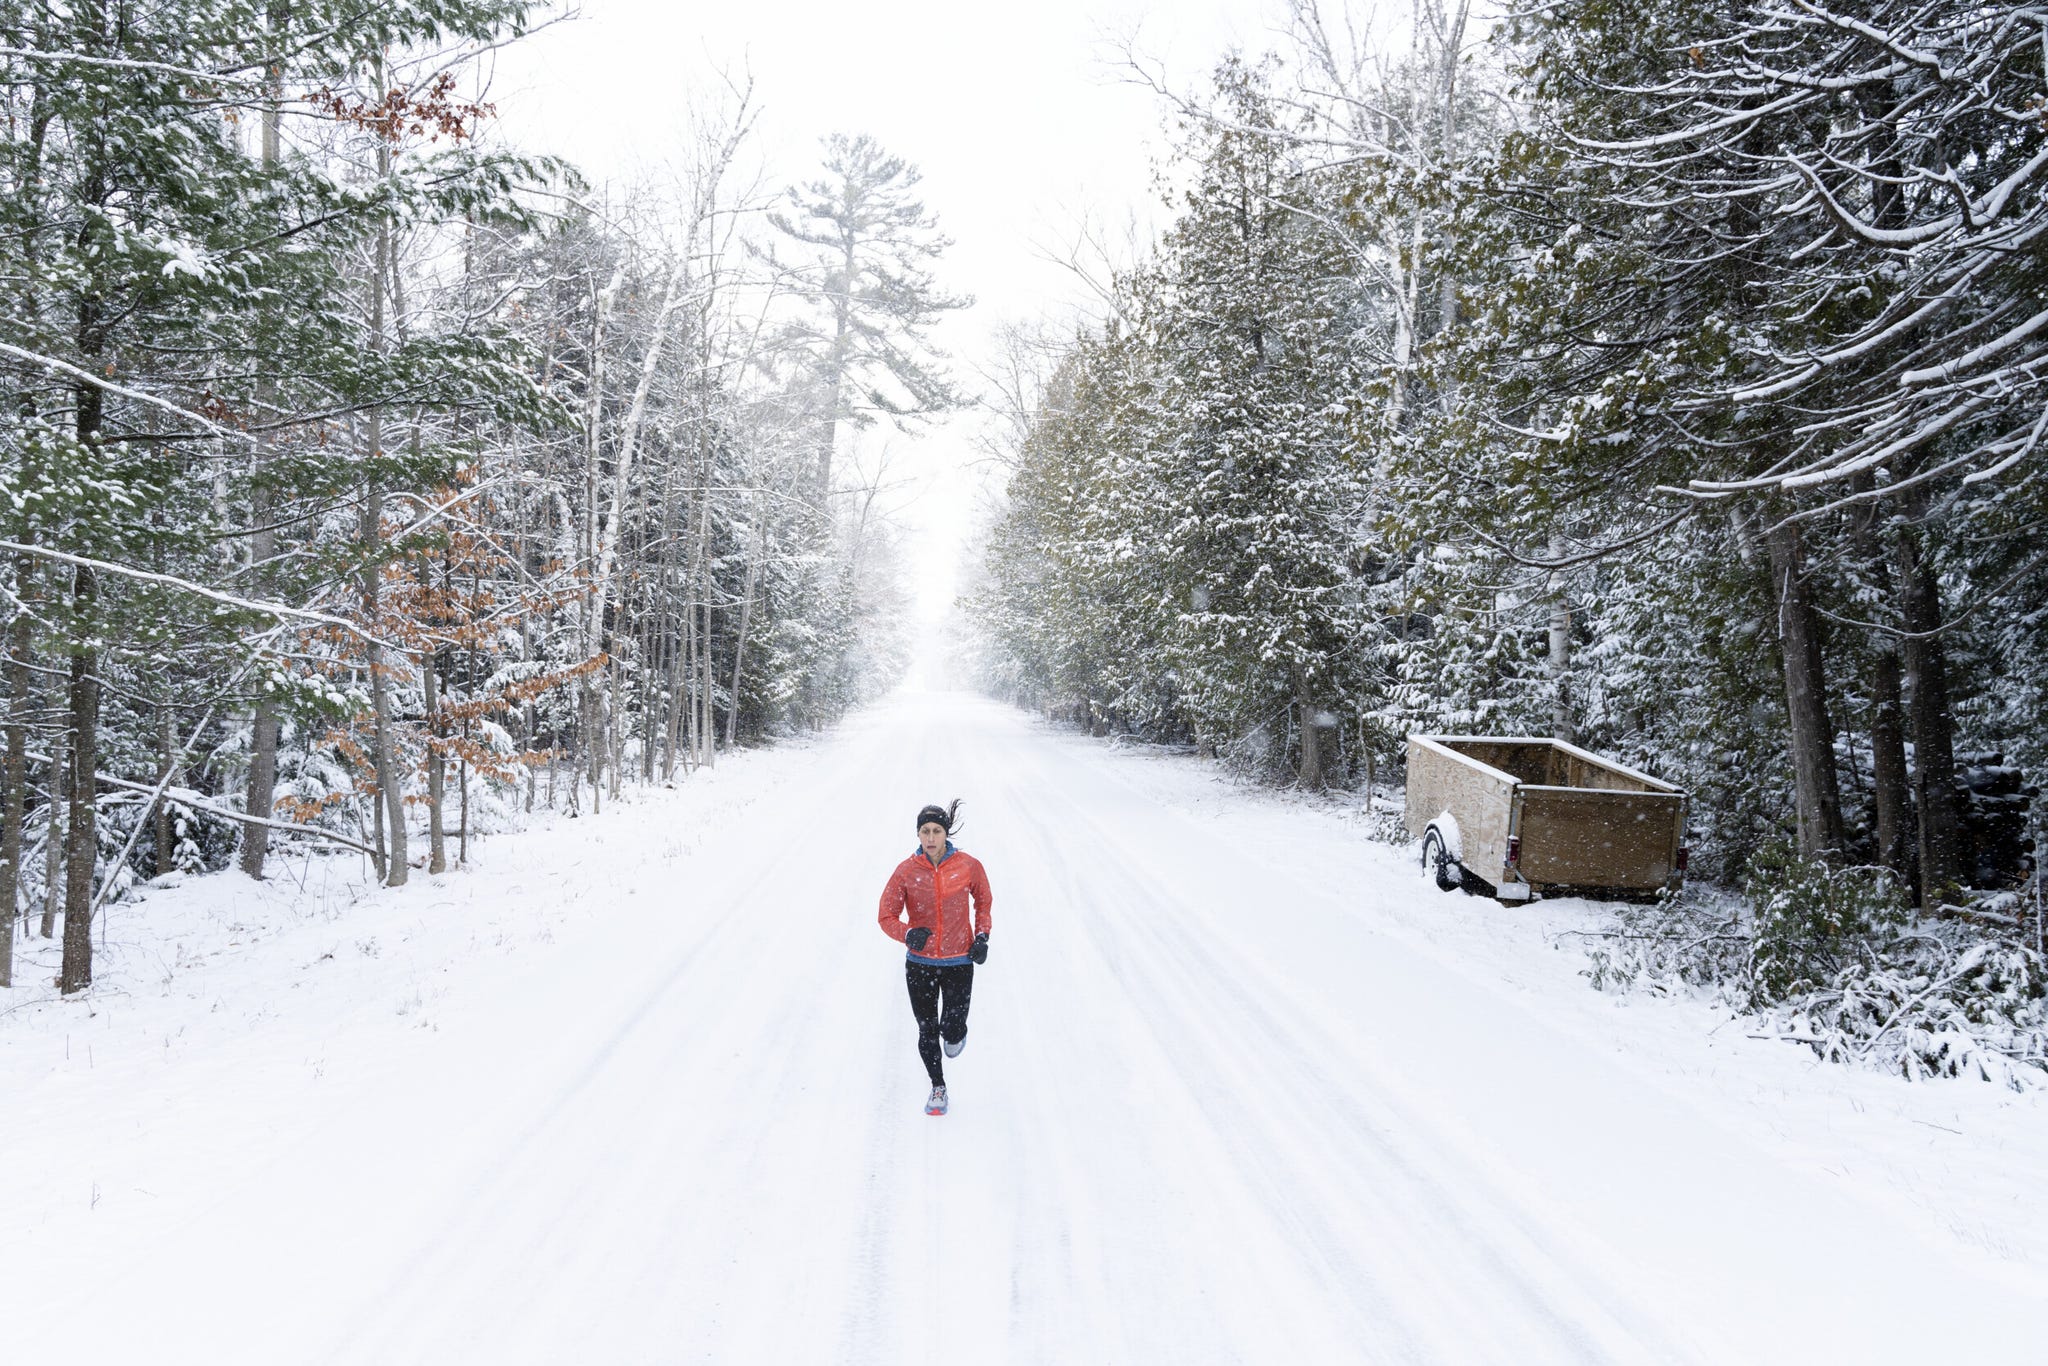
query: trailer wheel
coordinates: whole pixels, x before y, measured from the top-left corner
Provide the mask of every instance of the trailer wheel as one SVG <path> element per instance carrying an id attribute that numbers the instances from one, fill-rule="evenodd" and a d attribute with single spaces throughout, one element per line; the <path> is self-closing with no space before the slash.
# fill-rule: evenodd
<path id="1" fill-rule="evenodd" d="M 1432 873 L 1437 887 L 1444 892 L 1458 891 L 1464 884 L 1464 870 L 1449 854 L 1441 833 L 1435 826 L 1430 826 L 1425 832 L 1422 845 L 1422 863 L 1425 871 Z"/>

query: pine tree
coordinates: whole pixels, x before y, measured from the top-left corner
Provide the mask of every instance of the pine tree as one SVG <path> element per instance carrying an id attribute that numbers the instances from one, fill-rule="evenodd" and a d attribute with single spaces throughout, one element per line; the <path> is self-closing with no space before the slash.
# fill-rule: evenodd
<path id="1" fill-rule="evenodd" d="M 821 177 L 787 193 L 787 209 L 769 215 L 777 231 L 808 252 L 790 267 L 791 280 L 812 314 L 791 327 L 784 343 L 804 368 L 817 402 L 817 494 L 821 500 L 831 494 L 834 451 L 841 423 L 864 428 L 880 416 L 902 420 L 948 411 L 962 401 L 929 344 L 927 332 L 945 312 L 966 307 L 972 300 L 943 293 L 931 268 L 949 245 L 918 196 L 919 171 L 866 136 L 833 135 L 826 140 Z"/>

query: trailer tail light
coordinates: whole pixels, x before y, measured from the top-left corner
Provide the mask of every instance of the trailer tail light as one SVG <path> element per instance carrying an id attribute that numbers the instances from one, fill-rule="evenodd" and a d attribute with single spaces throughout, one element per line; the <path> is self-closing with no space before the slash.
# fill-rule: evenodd
<path id="1" fill-rule="evenodd" d="M 1689 847 L 1682 844 L 1677 851 L 1675 867 L 1677 872 L 1682 874 L 1687 871 L 1689 856 Z"/>
<path id="2" fill-rule="evenodd" d="M 1510 836 L 1507 843 L 1506 863 L 1512 867 L 1518 866 L 1520 851 L 1520 836 Z"/>

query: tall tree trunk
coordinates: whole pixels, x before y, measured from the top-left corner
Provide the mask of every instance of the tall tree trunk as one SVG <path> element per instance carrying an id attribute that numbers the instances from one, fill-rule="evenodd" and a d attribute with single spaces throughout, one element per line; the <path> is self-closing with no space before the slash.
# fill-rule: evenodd
<path id="1" fill-rule="evenodd" d="M 1554 569 L 1549 573 L 1547 586 L 1550 598 L 1548 629 L 1548 668 L 1553 686 L 1552 717 L 1553 738 L 1564 743 L 1574 743 L 1576 738 L 1570 682 L 1571 670 L 1571 615 L 1565 575 L 1562 570 Z M 1564 558 L 1565 546 L 1562 536 L 1552 535 L 1549 546 L 1550 557 L 1554 562 Z"/>
<path id="2" fill-rule="evenodd" d="M 1894 540 L 1901 613 L 1906 633 L 1902 646 L 1909 730 L 1913 746 L 1913 785 L 1918 817 L 1917 847 L 1921 904 L 1929 908 L 1940 904 L 1964 875 L 1960 807 L 1955 776 L 1954 721 L 1942 636 L 1943 620 L 1936 577 L 1913 528 L 1901 527 Z M 1923 510 L 1917 505 L 1907 509 L 1914 516 Z"/>
<path id="3" fill-rule="evenodd" d="M 1457 162 L 1457 100 L 1463 35 L 1469 16 L 1470 0 L 1463 1 L 1439 11 L 1441 42 L 1438 77 L 1441 85 L 1438 175 L 1448 180 Z M 1452 216 L 1445 213 L 1441 233 L 1442 242 L 1440 263 L 1438 336 L 1456 325 L 1458 312 L 1456 278 L 1449 265 L 1456 253 L 1456 237 L 1451 228 Z"/>
<path id="4" fill-rule="evenodd" d="M 279 710 L 267 678 L 258 677 L 251 736 L 251 758 L 243 809 L 249 814 L 267 818 L 274 814 L 277 749 L 281 727 Z M 271 583 L 268 567 L 276 552 L 272 497 L 267 476 L 269 445 L 267 437 L 256 444 L 250 495 L 252 584 L 259 594 Z M 261 128 L 261 163 L 266 174 L 274 170 L 280 158 L 280 125 L 283 90 L 282 64 L 273 64 L 266 75 L 266 99 Z M 244 823 L 239 864 L 244 874 L 259 880 L 263 875 L 270 839 L 270 826 Z M 290 6 L 287 0 L 273 0 L 268 12 L 268 27 L 272 43 L 281 45 L 289 26 Z M 275 397 L 268 382 L 258 384 L 259 406 L 269 408 Z"/>
<path id="5" fill-rule="evenodd" d="M 1321 791 L 1325 785 L 1319 717 L 1305 675 L 1296 673 L 1296 709 L 1298 713 L 1301 757 L 1298 779 L 1301 786 L 1313 791 Z"/>
<path id="6" fill-rule="evenodd" d="M 630 719 L 625 713 L 627 694 L 624 660 L 615 660 L 611 668 L 612 680 L 609 691 L 612 699 L 611 719 L 609 727 L 610 748 L 610 782 L 608 794 L 613 801 L 618 799 L 626 766 L 626 751 L 631 732 Z"/>
<path id="7" fill-rule="evenodd" d="M 1915 861 L 1909 803 L 1910 783 L 1904 742 L 1901 659 L 1895 643 L 1888 638 L 1877 643 L 1873 649 L 1871 741 L 1873 752 L 1873 780 L 1878 862 L 1898 874 L 1903 882 L 1910 882 Z"/>
<path id="8" fill-rule="evenodd" d="M 726 726 L 726 745 L 730 751 L 736 744 L 738 716 L 740 704 L 744 657 L 750 626 L 751 607 L 758 576 L 758 554 L 753 543 L 758 537 L 758 532 L 750 541 L 739 619 L 735 639 L 735 650 Z"/>
<path id="9" fill-rule="evenodd" d="M 268 678 L 259 680 L 252 725 L 250 762 L 244 808 L 249 814 L 268 818 L 274 814 L 277 748 L 281 730 L 281 719 L 271 692 Z M 243 827 L 239 866 L 244 875 L 259 879 L 263 876 L 270 840 L 270 827 L 246 823 Z M 271 537 L 258 535 L 253 548 L 260 559 L 272 553 Z M 270 513 L 265 499 L 255 514 L 266 518 Z"/>
<path id="10" fill-rule="evenodd" d="M 371 644 L 369 652 L 374 719 L 374 762 L 389 831 L 385 886 L 405 886 L 409 876 L 409 856 L 402 779 L 397 768 L 389 682 L 382 644 Z M 364 584 L 365 618 L 373 637 L 380 632 L 381 578 L 384 561 L 382 476 L 374 471 L 363 513 L 363 539 L 367 556 Z M 370 304 L 370 341 L 373 352 L 382 356 L 387 347 L 386 289 L 395 264 L 390 228 L 381 226 L 376 237 Z M 367 419 L 370 459 L 382 461 L 382 406 L 371 406 Z M 388 178 L 391 172 L 391 147 L 380 141 L 377 154 L 379 176 Z"/>
<path id="11" fill-rule="evenodd" d="M 1826 701 L 1824 657 L 1820 625 L 1805 578 L 1804 547 L 1798 523 L 1780 522 L 1768 535 L 1769 554 L 1777 595 L 1780 639 L 1795 785 L 1799 853 L 1809 858 L 1838 858 L 1845 842 L 1834 750 L 1834 732 Z"/>
<path id="12" fill-rule="evenodd" d="M 176 868 L 173 827 L 168 798 L 160 798 L 153 805 L 154 839 L 156 851 L 156 875 L 161 877 Z M 172 714 L 167 704 L 158 709 L 160 764 L 158 776 L 160 782 L 168 784 L 175 774 L 178 764 L 178 750 Z"/>
<path id="13" fill-rule="evenodd" d="M 409 856 L 402 781 L 397 769 L 389 680 L 383 645 L 374 642 L 367 648 L 373 709 L 373 761 L 381 805 L 380 818 L 389 829 L 379 846 L 387 849 L 384 867 L 378 871 L 387 887 L 405 886 L 409 875 Z M 381 628 L 381 582 L 383 562 L 382 524 L 383 494 L 374 484 L 366 498 L 362 521 L 362 537 L 367 555 L 363 580 L 363 608 L 365 621 L 374 636 Z M 369 417 L 370 449 L 381 456 L 381 414 L 373 407 Z"/>
<path id="14" fill-rule="evenodd" d="M 608 284 L 598 290 L 594 300 L 588 385 L 583 500 L 578 529 L 580 563 L 588 574 L 594 571 L 598 538 L 597 513 L 601 483 L 605 356 L 604 337 L 610 311 L 624 278 L 626 263 L 622 256 Z M 572 813 L 580 812 L 582 779 L 587 758 L 593 748 L 598 684 L 594 670 L 581 674 L 577 684 L 578 700 L 569 807 Z M 594 658 L 598 651 L 602 607 L 596 593 L 594 575 L 587 579 L 581 599 L 578 632 L 584 660 Z"/>
<path id="15" fill-rule="evenodd" d="M 97 654 L 86 643 L 97 615 L 97 588 L 95 572 L 82 566 L 74 570 L 72 601 L 74 628 L 80 638 L 73 641 L 68 692 L 68 727 L 72 734 L 70 800 L 67 836 L 64 933 L 59 982 L 60 993 L 69 994 L 85 989 L 92 981 L 91 927 L 95 869 L 97 864 L 96 773 L 99 682 L 96 674 Z"/>
<path id="16" fill-rule="evenodd" d="M 668 664 L 668 695 L 664 767 L 664 781 L 672 781 L 676 770 L 682 738 L 686 655 L 684 635 L 690 628 L 688 622 L 671 611 L 667 636 Z"/>
<path id="17" fill-rule="evenodd" d="M 24 827 L 27 811 L 27 734 L 33 683 L 28 664 L 32 628 L 27 611 L 19 610 L 6 635 L 6 686 L 8 707 L 5 741 L 4 771 L 0 771 L 0 987 L 12 985 L 14 935 L 21 882 Z M 16 598 L 24 604 L 30 601 L 35 570 L 26 555 L 16 560 Z"/>
<path id="18" fill-rule="evenodd" d="M 70 738 L 68 726 L 61 726 L 52 742 L 51 763 L 48 776 L 49 798 L 46 807 L 46 831 L 44 869 L 44 897 L 38 929 L 40 937 L 47 940 L 54 936 L 58 910 L 62 903 L 66 812 L 68 807 Z"/>
<path id="19" fill-rule="evenodd" d="M 594 816 L 602 811 L 602 782 L 605 760 L 608 752 L 609 700 L 605 685 L 609 670 L 609 664 L 605 668 L 593 671 L 590 677 L 600 681 L 592 688 L 590 728 L 587 740 L 586 758 L 588 765 L 587 777 L 590 785 L 590 811 Z"/>
<path id="20" fill-rule="evenodd" d="M 660 711 L 658 692 L 659 671 L 655 668 L 657 608 L 646 613 L 638 624 L 636 643 L 638 666 L 641 753 L 639 765 L 643 785 L 651 785 L 654 779 L 658 745 L 658 722 Z"/>
<path id="21" fill-rule="evenodd" d="M 701 735 L 703 748 L 702 763 L 715 768 L 716 750 L 714 656 L 712 625 L 712 604 L 707 600 L 703 607 L 703 636 L 700 690 L 702 713 Z"/>
<path id="22" fill-rule="evenodd" d="M 709 555 L 711 490 L 713 479 L 713 464 L 707 429 L 700 431 L 695 460 L 699 498 L 690 576 L 692 603 L 692 716 L 690 728 L 694 763 L 700 767 L 711 762 L 715 743 L 712 714 L 711 568 Z"/>
<path id="23" fill-rule="evenodd" d="M 437 875 L 446 871 L 443 805 L 445 790 L 445 756 L 441 744 L 443 736 L 438 650 L 430 649 L 424 652 L 422 672 L 427 726 L 427 771 L 430 851 L 428 872 Z"/>
<path id="24" fill-rule="evenodd" d="M 1872 753 L 1876 853 L 1879 862 L 1910 885 L 1915 855 L 1910 832 L 1909 781 L 1904 735 L 1899 642 L 1890 632 L 1879 631 L 1872 640 L 1870 738 Z M 1875 530 L 1876 505 L 1865 503 L 1852 512 L 1849 523 L 1856 554 L 1882 597 L 1893 598 L 1892 577 Z M 1859 488 L 1871 487 L 1873 480 L 1861 480 Z"/>
<path id="25" fill-rule="evenodd" d="M 686 727 L 685 736 L 686 772 L 693 771 L 699 764 L 698 724 L 700 719 L 700 712 L 696 704 L 695 693 L 699 672 L 697 664 L 698 640 L 698 619 L 695 604 L 693 600 L 685 608 L 685 619 L 683 687 L 685 691 Z"/>
<path id="26" fill-rule="evenodd" d="M 97 726 L 99 705 L 98 655 L 91 643 L 100 624 L 96 572 L 82 565 L 73 569 L 69 650 L 70 670 L 67 703 L 71 766 L 70 807 L 67 831 L 64 932 L 59 981 L 60 992 L 68 994 L 82 990 L 91 983 L 91 923 L 97 854 L 96 795 Z M 87 453 L 98 450 L 104 418 L 105 391 L 92 383 L 73 386 L 76 437 Z M 102 301 L 90 294 L 79 302 L 76 338 L 81 355 L 95 360 L 106 353 L 107 333 Z"/>
<path id="27" fill-rule="evenodd" d="M 677 763 L 682 719 L 680 687 L 682 652 L 676 612 L 678 550 L 681 532 L 681 520 L 665 514 L 662 522 L 664 538 L 660 588 L 653 617 L 659 654 L 650 656 L 650 673 L 658 657 L 664 685 L 662 696 L 662 779 L 672 783 Z M 664 499 L 664 509 L 673 509 L 677 502 L 672 495 Z"/>
<path id="28" fill-rule="evenodd" d="M 383 793 L 382 787 L 378 786 L 371 796 L 373 867 L 377 881 L 382 884 L 388 877 L 389 861 Z M 373 738 L 373 783 L 376 773 L 382 773 L 382 766 L 377 764 Z"/>

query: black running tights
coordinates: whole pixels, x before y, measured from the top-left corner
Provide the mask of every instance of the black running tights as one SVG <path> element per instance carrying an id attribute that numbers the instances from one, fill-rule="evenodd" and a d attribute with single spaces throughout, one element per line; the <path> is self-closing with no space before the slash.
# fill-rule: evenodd
<path id="1" fill-rule="evenodd" d="M 918 1052 L 934 1087 L 945 1085 L 941 1063 L 940 1037 L 957 1044 L 965 1036 L 974 971 L 974 964 L 932 965 L 906 961 L 906 978 L 912 1009 L 918 1025 Z"/>

